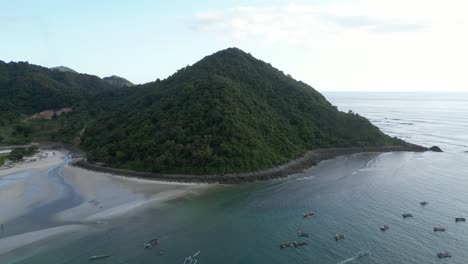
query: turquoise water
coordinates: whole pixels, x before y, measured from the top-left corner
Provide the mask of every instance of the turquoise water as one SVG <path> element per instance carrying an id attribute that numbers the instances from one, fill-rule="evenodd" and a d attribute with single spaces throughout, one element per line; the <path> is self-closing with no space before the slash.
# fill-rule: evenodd
<path id="1" fill-rule="evenodd" d="M 199 263 L 347 263 L 466 263 L 468 258 L 468 223 L 455 223 L 454 217 L 468 217 L 468 156 L 465 140 L 468 131 L 465 114 L 468 113 L 468 96 L 444 97 L 440 102 L 430 94 L 426 101 L 422 95 L 412 100 L 405 94 L 388 97 L 369 94 L 334 94 L 325 95 L 341 109 L 354 111 L 368 117 L 387 133 L 405 135 L 409 141 L 426 145 L 439 145 L 446 153 L 411 153 L 359 154 L 326 161 L 302 173 L 280 180 L 234 186 L 219 186 L 201 195 L 187 197 L 173 201 L 160 208 L 154 208 L 111 223 L 108 228 L 93 228 L 93 232 L 70 235 L 28 248 L 17 250 L 0 257 L 0 263 L 85 263 L 90 255 L 111 254 L 111 258 L 95 263 L 182 263 L 185 257 L 200 250 Z M 308 245 L 298 248 L 279 249 L 279 243 L 295 240 L 308 241 Z M 155 237 L 164 237 L 158 248 L 143 250 L 142 243 Z M 454 256 L 450 259 L 437 259 L 436 252 L 447 251 Z M 358 251 L 369 250 L 371 255 L 358 259 L 352 258 Z M 316 210 L 316 216 L 304 220 L 302 212 Z M 447 233 L 434 233 L 432 227 L 447 227 Z M 346 239 L 339 241 L 332 239 L 336 233 L 346 234 Z M 299 229 L 309 233 L 309 238 L 297 238 Z M 378 227 L 384 224 L 391 226 L 387 232 L 381 232 Z M 405 212 L 415 216 L 406 220 L 400 216 Z M 430 203 L 424 207 L 419 205 L 422 200 Z M 161 257 L 158 250 L 165 250 Z"/>

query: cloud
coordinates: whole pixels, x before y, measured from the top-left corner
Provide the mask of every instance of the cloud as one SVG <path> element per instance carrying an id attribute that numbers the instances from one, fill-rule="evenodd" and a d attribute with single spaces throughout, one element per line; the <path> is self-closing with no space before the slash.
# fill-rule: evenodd
<path id="1" fill-rule="evenodd" d="M 241 7 L 197 13 L 189 22 L 190 28 L 196 31 L 218 33 L 224 36 L 228 36 L 240 39 L 257 38 L 269 43 L 274 42 L 285 41 L 290 43 L 305 44 L 316 41 L 313 38 L 317 36 L 324 37 L 348 32 L 375 33 L 385 34 L 390 33 L 412 33 L 428 29 L 428 25 L 417 21 L 409 21 L 399 18 L 392 19 L 388 18 L 373 17 L 359 12 L 338 6 L 304 5 L 290 4 L 284 6 L 262 7 Z"/>

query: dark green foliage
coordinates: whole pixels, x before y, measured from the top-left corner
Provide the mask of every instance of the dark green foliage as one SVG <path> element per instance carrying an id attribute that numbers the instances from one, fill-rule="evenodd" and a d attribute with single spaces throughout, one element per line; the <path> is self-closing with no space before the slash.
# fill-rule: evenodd
<path id="1" fill-rule="evenodd" d="M 20 160 L 24 157 L 31 156 L 35 154 L 37 152 L 38 148 L 36 145 L 33 145 L 27 148 L 13 148 L 9 155 L 8 154 L 8 159 L 12 161 L 16 161 Z"/>
<path id="2" fill-rule="evenodd" d="M 2 155 L 0 155 L 0 166 L 4 165 L 6 158 L 6 156 Z"/>
<path id="3" fill-rule="evenodd" d="M 340 112 L 319 93 L 306 84 L 295 80 L 269 65 L 237 49 L 228 49 L 207 57 L 190 67 L 183 68 L 166 80 L 143 85 L 126 102 L 113 111 L 109 111 L 88 125 L 83 142 L 84 147 L 88 150 L 88 159 L 123 168 L 158 172 L 203 174 L 254 171 L 282 164 L 301 155 L 307 150 L 318 148 L 364 146 L 402 145 L 403 141 L 386 136 L 366 119 L 355 114 Z"/>
<path id="4" fill-rule="evenodd" d="M 71 141 L 88 120 L 92 119 L 100 113 L 109 109 L 121 98 L 127 95 L 131 90 L 114 86 L 96 76 L 67 71 L 52 70 L 25 62 L 13 63 L 15 62 L 5 63 L 0 60 L 0 134 L 4 139 L 0 144 L 23 144 L 36 140 Z M 42 111 L 59 109 L 65 107 L 72 107 L 74 112 L 59 116 L 54 115 L 52 120 L 36 120 L 28 118 L 32 115 Z"/>

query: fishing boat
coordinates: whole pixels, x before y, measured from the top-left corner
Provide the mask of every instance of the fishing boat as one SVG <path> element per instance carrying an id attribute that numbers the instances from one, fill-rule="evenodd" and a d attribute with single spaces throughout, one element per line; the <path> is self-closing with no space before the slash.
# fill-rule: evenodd
<path id="1" fill-rule="evenodd" d="M 150 240 L 148 242 L 144 243 L 144 248 L 151 248 L 158 245 L 160 242 L 160 240 L 158 239 L 154 239 Z"/>
<path id="2" fill-rule="evenodd" d="M 346 237 L 342 234 L 336 234 L 335 237 L 336 242 L 337 241 L 345 238 Z"/>
<path id="3" fill-rule="evenodd" d="M 424 201 L 419 203 L 423 206 L 424 206 L 428 204 L 428 202 Z"/>
<path id="4" fill-rule="evenodd" d="M 309 243 L 302 241 L 295 241 L 291 242 L 288 242 L 280 244 L 280 249 L 286 248 L 289 247 L 297 247 L 306 245 Z"/>
<path id="5" fill-rule="evenodd" d="M 464 218 L 455 218 L 455 221 L 458 222 L 464 222 L 467 220 Z"/>
<path id="6" fill-rule="evenodd" d="M 384 225 L 380 227 L 380 230 L 383 231 L 387 231 L 390 227 L 388 225 Z"/>
<path id="7" fill-rule="evenodd" d="M 413 217 L 413 215 L 409 213 L 404 213 L 406 214 L 402 214 L 403 219 L 404 218 L 408 218 Z"/>
<path id="8" fill-rule="evenodd" d="M 292 247 L 294 244 L 294 242 L 288 242 L 280 244 L 280 249 L 286 248 L 288 247 Z"/>
<path id="9" fill-rule="evenodd" d="M 309 243 L 302 241 L 295 241 L 293 245 L 295 246 L 293 247 L 297 247 L 306 245 Z"/>
<path id="10" fill-rule="evenodd" d="M 191 256 L 190 256 L 186 258 L 185 257 L 184 264 L 196 264 L 198 262 L 197 258 L 200 253 L 200 251 L 197 252 Z"/>
<path id="11" fill-rule="evenodd" d="M 362 252 L 358 252 L 355 256 L 355 258 L 359 258 L 358 259 L 368 255 L 371 253 L 368 251 L 360 251 Z"/>
<path id="12" fill-rule="evenodd" d="M 95 256 L 91 256 L 89 259 L 89 261 L 92 261 L 102 259 L 108 258 L 111 256 L 109 255 L 93 255 Z"/>
<path id="13" fill-rule="evenodd" d="M 304 231 L 299 231 L 298 234 L 299 237 L 309 237 L 309 235 L 308 234 L 303 232 Z"/>
<path id="14" fill-rule="evenodd" d="M 440 252 L 442 253 L 438 253 L 437 256 L 440 258 L 444 258 L 451 257 L 451 255 L 447 252 Z"/>
<path id="15" fill-rule="evenodd" d="M 447 230 L 444 228 L 438 227 L 434 227 L 433 230 L 435 232 L 444 232 Z"/>
<path id="16" fill-rule="evenodd" d="M 309 212 L 303 213 L 303 217 L 306 218 L 313 216 L 317 215 L 316 214 L 316 211 L 313 211 Z"/>

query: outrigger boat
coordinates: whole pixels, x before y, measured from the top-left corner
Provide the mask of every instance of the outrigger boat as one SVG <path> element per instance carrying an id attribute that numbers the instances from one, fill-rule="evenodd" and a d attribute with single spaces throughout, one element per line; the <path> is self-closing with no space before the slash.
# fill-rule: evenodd
<path id="1" fill-rule="evenodd" d="M 316 211 L 313 211 L 309 212 L 303 213 L 303 217 L 306 218 L 310 217 L 311 216 L 315 216 L 316 215 Z"/>
<path id="2" fill-rule="evenodd" d="M 158 239 L 154 239 L 150 240 L 148 242 L 144 243 L 144 248 L 151 248 L 158 245 L 160 242 L 160 240 Z"/>
<path id="3" fill-rule="evenodd" d="M 445 228 L 435 227 L 433 229 L 434 232 L 444 232 L 447 230 Z"/>
<path id="4" fill-rule="evenodd" d="M 442 253 L 438 253 L 437 256 L 440 258 L 444 258 L 451 257 L 451 255 L 447 252 L 440 252 Z"/>
<path id="5" fill-rule="evenodd" d="M 464 222 L 467 220 L 464 218 L 455 218 L 455 222 Z"/>
<path id="6" fill-rule="evenodd" d="M 109 255 L 94 255 L 96 256 L 91 256 L 89 259 L 89 261 L 92 261 L 102 259 L 108 258 L 111 256 Z"/>
<path id="7" fill-rule="evenodd" d="M 387 231 L 390 227 L 388 225 L 384 225 L 380 227 L 380 230 L 383 231 Z"/>
<path id="8" fill-rule="evenodd" d="M 424 201 L 419 203 L 423 206 L 424 206 L 428 204 L 428 202 Z"/>
<path id="9" fill-rule="evenodd" d="M 358 259 L 368 255 L 371 253 L 368 251 L 360 251 L 362 252 L 358 252 L 355 256 L 355 258 L 359 258 Z"/>
<path id="10" fill-rule="evenodd" d="M 186 259 L 185 257 L 184 264 L 195 264 L 199 261 L 196 259 L 200 253 L 200 251 L 197 252 L 191 256 L 187 257 Z"/>
<path id="11" fill-rule="evenodd" d="M 336 242 L 337 241 L 345 238 L 346 237 L 342 234 L 336 234 L 335 237 Z"/>
<path id="12" fill-rule="evenodd" d="M 309 243 L 302 241 L 295 241 L 291 242 L 288 242 L 280 244 L 280 249 L 286 248 L 289 247 L 297 247 L 306 245 Z"/>
<path id="13" fill-rule="evenodd" d="M 403 219 L 404 218 L 408 218 L 413 217 L 413 215 L 409 213 L 404 213 L 406 214 L 402 214 Z"/>
<path id="14" fill-rule="evenodd" d="M 301 231 L 299 231 L 298 234 L 299 237 L 309 237 L 309 235 L 308 234 Z"/>

